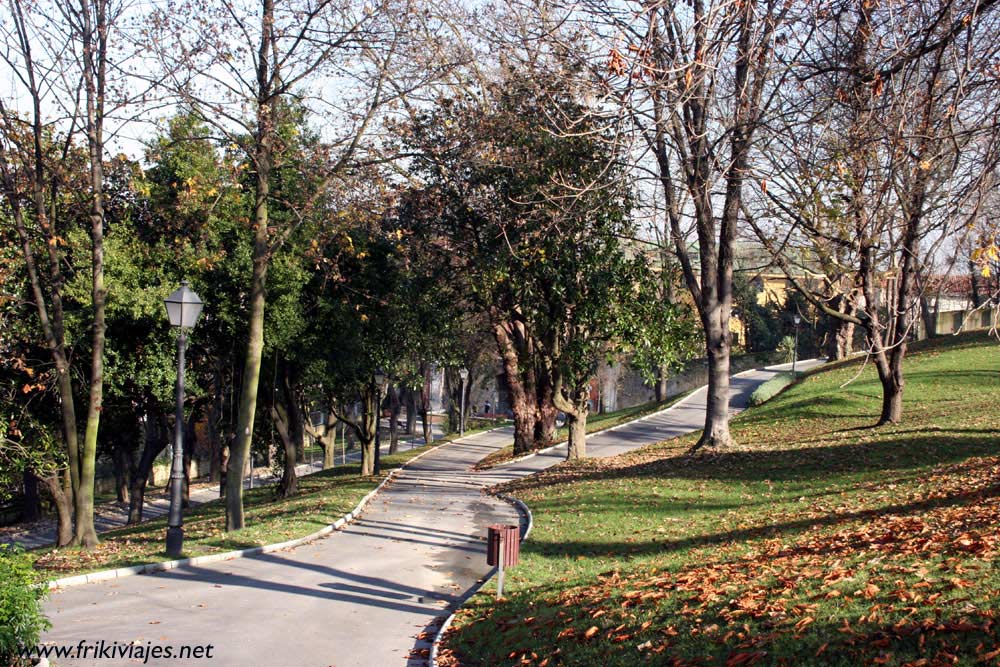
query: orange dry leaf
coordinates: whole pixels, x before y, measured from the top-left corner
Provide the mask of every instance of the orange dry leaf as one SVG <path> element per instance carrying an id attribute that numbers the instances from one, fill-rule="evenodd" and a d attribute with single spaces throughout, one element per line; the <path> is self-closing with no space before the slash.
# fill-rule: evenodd
<path id="1" fill-rule="evenodd" d="M 808 626 L 814 622 L 814 618 L 809 616 L 803 618 L 794 625 L 796 632 L 800 632 Z"/>

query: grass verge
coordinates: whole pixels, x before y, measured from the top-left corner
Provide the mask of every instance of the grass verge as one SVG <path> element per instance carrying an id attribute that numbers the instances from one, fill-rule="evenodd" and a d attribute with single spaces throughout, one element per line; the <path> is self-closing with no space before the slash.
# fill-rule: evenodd
<path id="1" fill-rule="evenodd" d="M 215 500 L 185 510 L 184 523 L 185 536 L 183 557 L 193 557 L 271 544 L 306 536 L 335 521 L 354 508 L 360 500 L 380 483 L 382 477 L 360 476 L 360 464 L 346 464 L 299 478 L 299 495 L 286 499 L 275 499 L 274 485 L 243 491 L 247 525 L 244 529 L 227 533 L 223 530 L 225 511 L 223 500 Z M 163 517 L 132 527 L 126 527 L 102 533 L 100 546 L 92 550 L 44 548 L 30 552 L 34 566 L 43 576 L 52 579 L 108 569 L 158 562 L 170 559 L 164 551 L 167 520 Z M 441 441 L 435 441 L 434 445 L 411 449 L 382 457 L 381 464 L 384 472 L 397 468 Z"/>
<path id="2" fill-rule="evenodd" d="M 521 565 L 507 573 L 506 599 L 497 604 L 486 591 L 468 601 L 446 640 L 446 664 L 487 665 L 795 665 L 996 665 L 1000 656 L 1000 568 L 998 564 L 1000 508 L 1000 361 L 995 340 L 967 335 L 916 348 L 907 361 L 904 422 L 873 430 L 881 406 L 880 387 L 870 364 L 862 371 L 856 362 L 811 375 L 773 400 L 734 419 L 731 430 L 739 445 L 726 452 L 694 458 L 684 454 L 696 435 L 661 443 L 617 458 L 568 463 L 505 487 L 532 507 L 536 527 L 522 549 Z"/>
<path id="3" fill-rule="evenodd" d="M 624 424 L 667 408 L 688 395 L 686 393 L 671 398 L 665 401 L 653 401 L 611 412 L 590 415 L 587 424 L 587 434 Z M 487 470 L 522 456 L 521 453 L 515 456 L 512 444 L 492 452 L 475 465 L 474 470 Z M 557 430 L 557 436 L 554 441 L 543 448 L 564 442 L 568 439 L 568 429 L 564 427 Z"/>
<path id="4" fill-rule="evenodd" d="M 774 397 L 795 382 L 796 376 L 789 372 L 781 372 L 756 388 L 752 393 L 748 399 L 748 406 L 754 407 L 758 406 Z"/>

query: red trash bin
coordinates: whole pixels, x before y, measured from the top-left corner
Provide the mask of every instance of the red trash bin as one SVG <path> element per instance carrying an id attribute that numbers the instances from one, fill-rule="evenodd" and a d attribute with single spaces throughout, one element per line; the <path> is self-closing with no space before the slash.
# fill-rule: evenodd
<path id="1" fill-rule="evenodd" d="M 516 525 L 493 524 L 488 527 L 487 563 L 491 566 L 499 566 L 499 549 L 502 535 L 504 553 L 503 565 L 505 569 L 516 566 L 519 560 L 520 528 Z"/>

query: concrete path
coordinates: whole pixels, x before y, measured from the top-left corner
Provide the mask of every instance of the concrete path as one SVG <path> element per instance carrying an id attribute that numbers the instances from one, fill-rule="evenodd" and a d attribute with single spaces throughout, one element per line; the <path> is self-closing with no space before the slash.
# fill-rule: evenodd
<path id="1" fill-rule="evenodd" d="M 586 455 L 593 458 L 618 455 L 645 445 L 699 430 L 704 426 L 707 387 L 702 387 L 689 395 L 669 409 L 642 420 L 633 422 L 621 427 L 588 436 L 586 444 Z M 760 369 L 747 371 L 731 377 L 730 400 L 730 414 L 737 414 L 746 408 L 749 397 L 759 385 L 783 371 L 789 371 L 792 364 L 782 364 Z M 512 479 L 545 469 L 565 459 L 567 446 L 563 444 L 550 451 L 497 469 L 503 471 L 504 479 Z M 804 360 L 797 363 L 797 371 L 804 371 L 821 365 L 823 360 Z"/>
<path id="2" fill-rule="evenodd" d="M 309 667 L 363 667 L 389 665 L 424 665 L 429 636 L 424 633 L 486 573 L 484 536 L 489 523 L 518 521 L 515 509 L 480 492 L 486 485 L 538 471 L 563 459 L 565 448 L 483 473 L 469 471 L 474 462 L 511 441 L 512 430 L 507 428 L 464 438 L 420 459 L 397 478 L 365 511 L 362 520 L 327 538 L 293 551 L 67 589 L 53 594 L 45 609 L 54 625 L 43 640 L 59 646 L 98 642 L 179 648 L 212 644 L 212 659 L 187 662 L 163 658 L 147 660 L 149 665 L 206 664 L 232 666 L 280 664 Z M 701 389 L 667 412 L 588 439 L 591 456 L 611 455 L 702 427 L 705 391 Z M 734 409 L 740 409 L 753 388 L 776 373 L 772 370 L 742 374 L 733 381 Z M 53 660 L 58 665 L 127 665 L 142 661 L 93 658 Z"/>
<path id="3" fill-rule="evenodd" d="M 0 544 L 8 543 L 17 544 L 28 550 L 54 544 L 57 536 L 57 526 L 55 517 L 46 517 L 29 524 L 21 524 L 0 528 Z M 113 501 L 98 504 L 95 509 L 95 528 L 101 533 L 124 526 L 128 520 L 129 503 Z M 143 512 L 143 523 L 169 514 L 170 499 L 168 490 L 162 487 L 148 487 Z M 191 506 L 220 498 L 218 484 L 195 483 L 189 495 Z M 252 481 L 249 477 L 244 480 L 244 488 L 272 484 L 278 481 L 279 477 L 272 475 L 269 468 L 256 467 Z M 300 477 L 322 470 L 322 458 L 298 465 L 295 470 Z M 406 436 L 399 437 L 399 450 L 403 451 L 423 445 L 423 436 Z M 357 463 L 361 458 L 360 448 L 346 452 L 346 462 Z M 437 439 L 444 435 L 439 426 L 432 424 L 432 438 Z M 381 450 L 384 455 L 388 454 L 389 444 L 384 441 Z M 343 463 L 339 447 L 336 456 L 336 464 Z M 384 431 L 388 439 L 388 427 Z"/>

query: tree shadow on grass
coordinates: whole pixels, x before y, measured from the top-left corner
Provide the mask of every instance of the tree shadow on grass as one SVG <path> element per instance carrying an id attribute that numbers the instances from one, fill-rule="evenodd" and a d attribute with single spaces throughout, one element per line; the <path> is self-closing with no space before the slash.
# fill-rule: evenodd
<path id="1" fill-rule="evenodd" d="M 568 482 L 581 482 L 635 478 L 685 479 L 751 482 L 808 481 L 836 474 L 865 473 L 898 470 L 957 462 L 973 456 L 997 454 L 997 438 L 992 430 L 983 431 L 938 433 L 912 437 L 891 437 L 875 442 L 845 445 L 841 444 L 757 451 L 728 451 L 698 456 L 679 455 L 613 467 L 587 468 L 564 467 L 510 484 L 510 491 L 518 492 L 542 489 Z"/>
<path id="2" fill-rule="evenodd" d="M 857 402 L 858 394 L 846 395 L 834 395 L 826 394 L 821 396 L 809 396 L 794 400 L 780 399 L 780 402 L 766 403 L 759 407 L 741 414 L 738 421 L 742 425 L 769 424 L 773 422 L 775 414 L 786 415 L 792 413 L 800 417 L 823 421 L 850 419 L 866 419 L 877 420 L 878 416 L 877 412 L 851 413 L 847 412 L 858 408 Z M 871 398 L 881 398 L 872 394 Z"/>
<path id="3" fill-rule="evenodd" d="M 608 541 L 564 541 L 557 543 L 530 540 L 521 545 L 522 552 L 545 557 L 640 557 L 688 550 L 693 548 L 779 537 L 783 539 L 793 538 L 818 527 L 834 526 L 846 522 L 862 521 L 873 522 L 890 516 L 899 517 L 913 516 L 937 509 L 960 506 L 1000 496 L 1000 482 L 981 490 L 960 492 L 914 502 L 886 505 L 875 509 L 835 512 L 819 517 L 812 516 L 783 522 L 700 535 L 673 540 L 655 540 L 647 542 Z M 831 546 L 790 547 L 790 551 L 800 554 L 829 555 L 856 553 L 868 547 L 868 543 L 848 541 Z M 963 530 L 994 530 L 991 522 L 985 518 L 965 523 Z"/>

